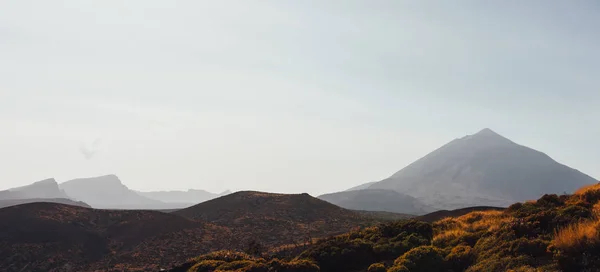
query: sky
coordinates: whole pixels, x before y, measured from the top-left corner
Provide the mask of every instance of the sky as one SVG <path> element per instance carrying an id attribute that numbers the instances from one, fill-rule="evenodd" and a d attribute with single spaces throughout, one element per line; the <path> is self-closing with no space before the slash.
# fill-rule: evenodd
<path id="1" fill-rule="evenodd" d="M 129 188 L 145 191 L 158 190 L 203 189 L 214 192 L 248 189 L 273 192 L 318 194 L 343 190 L 362 183 L 381 180 L 451 140 L 489 128 L 514 141 L 540 151 L 595 178 L 600 178 L 600 34 L 600 2 L 594 0 L 570 1 L 547 0 L 383 1 L 332 0 L 280 1 L 162 1 L 150 0 L 58 1 L 3 0 L 0 7 L 0 190 L 52 177 L 60 181 L 115 173 Z"/>

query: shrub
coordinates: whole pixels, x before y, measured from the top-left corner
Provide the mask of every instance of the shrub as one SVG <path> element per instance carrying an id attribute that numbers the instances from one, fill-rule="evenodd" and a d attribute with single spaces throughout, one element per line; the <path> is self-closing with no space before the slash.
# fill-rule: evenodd
<path id="1" fill-rule="evenodd" d="M 345 271 L 363 268 L 376 261 L 372 243 L 362 239 L 348 240 L 343 237 L 338 237 L 331 240 L 326 240 L 317 244 L 315 247 L 304 252 L 300 256 L 299 258 L 313 260 L 319 267 L 325 271 Z"/>
<path id="2" fill-rule="evenodd" d="M 381 263 L 375 263 L 371 265 L 368 268 L 367 272 L 386 272 L 386 269 L 385 264 Z"/>
<path id="3" fill-rule="evenodd" d="M 282 264 L 280 269 L 276 270 L 278 272 L 319 272 L 320 270 L 319 266 L 318 266 L 312 262 L 307 260 L 295 260 L 290 262 L 284 263 Z"/>
<path id="4" fill-rule="evenodd" d="M 447 265 L 453 272 L 457 272 L 464 271 L 475 261 L 475 257 L 470 246 L 456 246 L 451 250 L 450 254 L 446 255 L 445 261 Z"/>
<path id="5" fill-rule="evenodd" d="M 440 249 L 432 246 L 422 246 L 412 249 L 400 257 L 396 259 L 394 263 L 394 267 L 401 270 L 392 270 L 395 271 L 401 271 L 405 268 L 412 272 L 426 272 L 445 271 L 445 262 L 442 256 Z"/>
<path id="6" fill-rule="evenodd" d="M 248 242 L 244 251 L 246 253 L 252 255 L 258 256 L 262 255 L 262 253 L 266 251 L 266 247 L 256 240 L 253 239 Z"/>
<path id="7" fill-rule="evenodd" d="M 191 267 L 188 271 L 189 272 L 208 272 L 216 270 L 216 268 L 225 263 L 224 261 L 212 260 L 204 260 L 197 263 Z"/>
<path id="8" fill-rule="evenodd" d="M 527 255 L 534 257 L 542 257 L 547 254 L 547 247 L 549 246 L 549 242 L 539 239 L 531 239 L 521 238 L 510 242 L 509 250 L 514 256 Z"/>
<path id="9" fill-rule="evenodd" d="M 221 250 L 223 251 L 217 251 L 202 255 L 193 259 L 194 261 L 211 260 L 218 260 L 227 262 L 252 259 L 253 258 L 249 255 L 244 253 L 233 251 L 225 250 Z"/>
<path id="10" fill-rule="evenodd" d="M 238 260 L 240 261 L 235 261 L 227 263 L 224 263 L 217 267 L 217 269 L 226 271 L 233 270 L 238 270 L 244 268 L 251 267 L 255 265 L 255 262 L 248 260 Z M 241 271 L 245 271 L 247 270 L 243 270 Z"/>

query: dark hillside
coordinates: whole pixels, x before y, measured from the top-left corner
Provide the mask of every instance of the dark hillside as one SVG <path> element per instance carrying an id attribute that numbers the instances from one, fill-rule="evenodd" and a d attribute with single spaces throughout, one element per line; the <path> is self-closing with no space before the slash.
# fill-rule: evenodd
<path id="1" fill-rule="evenodd" d="M 269 245 L 287 243 L 295 243 L 305 241 L 314 237 L 321 237 L 345 232 L 355 227 L 371 224 L 374 220 L 370 217 L 362 215 L 356 212 L 344 209 L 306 194 L 278 194 L 249 191 L 243 191 L 220 197 L 173 213 L 191 219 L 197 219 L 228 227 L 238 231 L 235 232 L 250 235 L 239 238 L 246 241 L 251 237 Z"/>
<path id="2" fill-rule="evenodd" d="M 131 268 L 149 268 L 168 267 L 173 261 L 218 248 L 218 244 L 213 241 L 217 237 L 227 237 L 227 230 L 216 226 L 188 220 L 175 215 L 151 211 L 127 211 L 99 210 L 53 203 L 32 203 L 0 209 L 0 249 L 0 266 L 5 271 L 86 271 L 94 269 L 105 270 L 116 267 Z"/>

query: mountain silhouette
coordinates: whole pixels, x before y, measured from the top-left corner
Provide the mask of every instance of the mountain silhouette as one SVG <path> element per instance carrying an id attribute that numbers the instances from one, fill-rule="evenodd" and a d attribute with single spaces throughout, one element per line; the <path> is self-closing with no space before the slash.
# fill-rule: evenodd
<path id="1" fill-rule="evenodd" d="M 399 193 L 393 190 L 379 189 L 365 189 L 361 190 L 353 190 L 321 195 L 318 198 L 344 208 L 353 210 L 376 211 L 381 211 L 415 215 L 419 215 L 434 211 L 436 209 L 429 207 L 414 197 L 404 194 Z"/>
<path id="2" fill-rule="evenodd" d="M 213 193 L 204 190 L 190 189 L 186 191 L 164 191 L 142 192 L 136 192 L 145 197 L 167 203 L 180 203 L 186 206 L 190 206 L 225 195 L 232 193 L 229 191 L 225 191 L 219 194 Z"/>
<path id="3" fill-rule="evenodd" d="M 70 198 L 64 191 L 60 189 L 57 182 L 52 178 L 40 181 L 32 183 L 32 184 L 3 191 L 0 191 L 0 199 L 37 199 L 35 198 L 44 199 L 55 199 L 59 198 L 64 199 Z"/>
<path id="4" fill-rule="evenodd" d="M 106 175 L 104 176 L 89 178 L 82 178 L 68 181 L 60 184 L 60 188 L 64 190 L 68 195 L 77 200 L 83 201 L 95 208 L 114 209 L 174 209 L 186 207 L 190 205 L 178 203 L 167 203 L 140 195 L 123 184 L 117 176 L 113 175 Z"/>
<path id="5" fill-rule="evenodd" d="M 351 191 L 367 189 L 376 182 L 370 182 L 366 183 L 350 188 L 344 191 Z"/>
<path id="6" fill-rule="evenodd" d="M 77 206 L 90 208 L 91 206 L 83 202 L 64 198 L 25 198 L 23 199 L 0 199 L 0 208 L 2 208 L 19 205 L 31 203 L 57 203 L 61 204 Z"/>
<path id="7" fill-rule="evenodd" d="M 477 133 L 454 140 L 404 168 L 385 180 L 370 185 L 369 189 L 388 189 L 413 196 L 430 206 L 440 209 L 455 209 L 473 206 L 507 206 L 513 203 L 538 198 L 545 193 L 556 194 L 569 193 L 580 187 L 598 182 L 591 177 L 557 162 L 544 153 L 515 143 L 489 129 L 484 129 Z"/>

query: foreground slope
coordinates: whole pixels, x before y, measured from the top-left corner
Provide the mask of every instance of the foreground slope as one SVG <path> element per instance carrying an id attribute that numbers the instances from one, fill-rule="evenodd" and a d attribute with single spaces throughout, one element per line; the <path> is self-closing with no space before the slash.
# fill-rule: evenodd
<path id="1" fill-rule="evenodd" d="M 260 271 L 269 272 L 314 271 L 327 272 L 350 271 L 387 272 L 454 272 L 459 271 L 474 272 L 478 271 L 551 272 L 600 271 L 600 257 L 597 253 L 600 248 L 600 184 L 582 188 L 572 195 L 545 195 L 536 201 L 512 204 L 507 210 L 495 210 L 475 211 L 455 217 L 448 217 L 432 223 L 415 220 L 409 220 L 383 224 L 320 240 L 291 257 L 286 257 L 276 252 L 259 256 L 233 252 L 215 252 L 192 259 L 175 268 L 171 272 L 194 271 Z"/>
<path id="2" fill-rule="evenodd" d="M 358 226 L 373 223 L 372 219 L 355 212 L 344 209 L 306 194 L 278 194 L 249 191 L 232 193 L 173 213 L 188 218 L 201 220 L 235 229 L 237 233 L 250 234 L 252 237 L 238 237 L 242 240 L 255 239 L 262 243 L 269 245 L 284 243 L 298 243 L 314 237 L 323 237 L 329 235 L 342 233 Z"/>
<path id="3" fill-rule="evenodd" d="M 429 207 L 414 197 L 404 194 L 399 193 L 393 190 L 377 189 L 359 189 L 357 190 L 353 190 L 321 195 L 318 198 L 326 201 L 341 207 L 353 210 L 376 211 L 381 211 L 408 214 L 419 215 L 431 212 L 435 209 Z"/>
<path id="4" fill-rule="evenodd" d="M 32 203 L 0 209 L 0 267 L 5 271 L 117 271 L 147 268 L 156 271 L 161 267 L 170 267 L 175 261 L 188 258 L 199 253 L 219 249 L 229 235 L 227 229 L 208 224 L 188 220 L 175 215 L 152 211 L 132 211 L 100 210 L 53 203 Z"/>
<path id="5" fill-rule="evenodd" d="M 545 193 L 569 193 L 582 186 L 597 182 L 593 178 L 557 162 L 545 154 L 513 142 L 488 129 L 484 129 L 476 134 L 457 139 L 445 145 L 397 172 L 389 178 L 371 185 L 369 189 L 389 189 L 413 196 L 430 206 L 440 209 L 455 209 L 473 206 L 507 206 L 515 202 L 538 198 Z"/>

